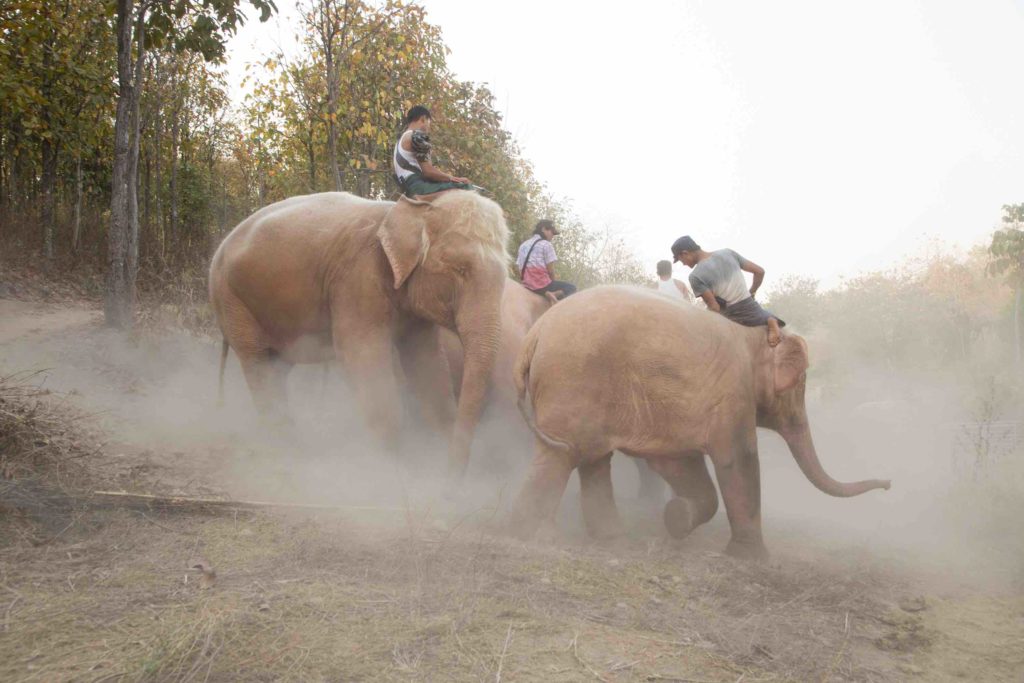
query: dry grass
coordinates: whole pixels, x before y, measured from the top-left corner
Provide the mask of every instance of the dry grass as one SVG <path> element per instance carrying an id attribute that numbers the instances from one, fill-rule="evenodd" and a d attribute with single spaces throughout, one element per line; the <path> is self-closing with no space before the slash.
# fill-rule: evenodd
<path id="1" fill-rule="evenodd" d="M 384 517 L 371 512 L 199 515 L 121 510 L 72 511 L 68 524 L 38 540 L 38 532 L 7 535 L 0 544 L 0 680 L 179 681 L 493 680 L 498 681 L 903 681 L 937 661 L 938 672 L 962 671 L 973 680 L 1013 680 L 1024 665 L 1013 646 L 1015 609 L 1024 615 L 1024 605 L 972 604 L 970 633 L 956 635 L 939 629 L 959 614 L 955 604 L 929 597 L 930 607 L 919 613 L 898 608 L 900 598 L 913 593 L 906 580 L 852 554 L 810 563 L 784 559 L 766 564 L 738 562 L 709 550 L 700 535 L 681 543 L 659 537 L 604 546 L 569 540 L 560 545 L 525 544 L 492 535 L 471 522 L 446 531 L 420 511 Z M 29 383 L 9 380 L 0 385 L 4 466 L 16 475 L 79 488 L 104 469 L 82 467 L 97 442 L 83 437 L 80 417 L 55 407 Z M 968 654 L 952 663 L 940 657 L 959 648 Z M 193 568 L 211 564 L 215 573 Z"/>

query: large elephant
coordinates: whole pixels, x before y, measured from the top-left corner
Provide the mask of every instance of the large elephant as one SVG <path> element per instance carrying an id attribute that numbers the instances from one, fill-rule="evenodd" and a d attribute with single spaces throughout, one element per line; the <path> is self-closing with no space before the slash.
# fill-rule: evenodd
<path id="1" fill-rule="evenodd" d="M 485 410 L 491 405 L 498 415 L 519 421 L 513 374 L 514 366 L 526 334 L 539 317 L 553 305 L 547 298 L 530 291 L 516 281 L 506 277 L 501 301 L 501 337 L 492 375 L 491 384 Z M 447 330 L 441 330 L 441 340 L 450 371 L 454 389 L 458 393 L 463 380 L 464 360 L 462 343 L 457 335 Z"/>
<path id="2" fill-rule="evenodd" d="M 667 480 L 677 496 L 666 507 L 666 522 L 672 535 L 681 536 L 713 517 L 719 502 L 703 454 L 710 456 L 733 533 L 726 552 L 743 556 L 764 556 L 760 514 L 760 478 L 755 427 L 774 429 L 784 438 L 802 471 L 817 488 L 832 496 L 854 496 L 876 488 L 889 489 L 889 481 L 836 482 L 823 470 L 814 447 L 803 400 L 808 359 L 806 343 L 798 336 L 786 335 L 775 349 L 768 346 L 763 328 L 746 328 L 717 315 L 639 288 L 601 287 L 578 294 L 555 307 L 529 331 L 515 369 L 515 381 L 524 415 L 537 435 L 537 451 L 526 482 L 512 513 L 513 530 L 529 536 L 538 525 L 554 515 L 572 468 L 580 468 L 584 520 L 592 534 L 617 533 L 620 523 L 612 495 L 609 463 L 613 449 L 644 459 Z M 532 401 L 532 414 L 527 403 L 527 390 Z"/>
<path id="3" fill-rule="evenodd" d="M 209 295 L 225 341 L 237 354 L 258 410 L 267 415 L 283 404 L 286 373 L 294 363 L 321 362 L 333 356 L 340 361 L 374 431 L 394 450 L 400 403 L 393 361 L 395 347 L 410 385 L 436 424 L 452 432 L 449 471 L 455 480 L 463 474 L 501 336 L 501 296 L 506 273 L 508 231 L 499 205 L 472 192 L 450 191 L 428 203 L 402 198 L 397 203 L 364 199 L 345 193 L 326 193 L 295 197 L 262 208 L 237 226 L 224 240 L 212 259 Z M 456 413 L 438 337 L 438 326 L 456 331 L 466 351 L 465 369 Z"/>

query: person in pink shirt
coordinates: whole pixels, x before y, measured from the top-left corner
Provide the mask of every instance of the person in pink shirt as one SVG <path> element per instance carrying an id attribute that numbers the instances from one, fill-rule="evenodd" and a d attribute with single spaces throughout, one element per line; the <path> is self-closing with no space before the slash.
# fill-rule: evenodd
<path id="1" fill-rule="evenodd" d="M 550 240 L 560 233 L 551 220 L 544 219 L 537 222 L 532 236 L 520 245 L 517 258 L 517 265 L 523 285 L 532 291 L 545 296 L 553 303 L 576 292 L 577 288 L 569 282 L 556 280 L 554 266 L 558 259 Z"/>

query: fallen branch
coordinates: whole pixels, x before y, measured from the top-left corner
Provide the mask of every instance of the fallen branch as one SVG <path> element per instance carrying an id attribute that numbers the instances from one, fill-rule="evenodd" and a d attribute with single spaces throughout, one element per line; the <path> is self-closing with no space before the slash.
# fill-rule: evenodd
<path id="1" fill-rule="evenodd" d="M 151 511 L 155 510 L 172 512 L 217 514 L 230 511 L 269 509 L 298 509 L 322 511 L 355 511 L 401 513 L 409 512 L 404 508 L 379 506 L 355 506 L 301 503 L 234 500 L 180 496 L 166 496 L 118 491 L 97 491 L 87 494 L 77 494 L 42 485 L 32 480 L 6 481 L 0 479 L 0 508 L 47 512 L 57 510 L 121 509 Z"/>
<path id="2" fill-rule="evenodd" d="M 363 511 L 404 513 L 408 511 L 404 508 L 381 506 L 356 506 L 281 502 L 233 500 L 142 494 L 120 491 L 95 491 L 91 496 L 126 502 L 122 507 L 135 507 L 141 505 L 156 509 L 183 510 L 195 507 L 201 508 L 205 507 L 232 510 L 245 509 L 285 508 L 330 511 Z"/>

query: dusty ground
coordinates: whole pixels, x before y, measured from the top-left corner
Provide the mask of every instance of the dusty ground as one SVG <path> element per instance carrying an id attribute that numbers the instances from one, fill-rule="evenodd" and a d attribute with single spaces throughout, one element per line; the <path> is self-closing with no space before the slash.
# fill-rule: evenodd
<path id="1" fill-rule="evenodd" d="M 616 476 L 631 532 L 628 540 L 613 545 L 592 545 L 581 534 L 572 492 L 563 503 L 560 538 L 552 543 L 518 543 L 491 532 L 527 455 L 496 468 L 496 449 L 476 453 L 474 486 L 456 510 L 439 505 L 432 469 L 440 456 L 436 444 L 413 439 L 409 463 L 389 463 L 366 452 L 351 405 L 332 372 L 325 386 L 316 368 L 299 371 L 291 389 L 300 433 L 287 440 L 258 431 L 235 363 L 229 365 L 228 406 L 216 410 L 216 344 L 183 334 L 123 338 L 101 327 L 101 312 L 87 305 L 0 299 L 0 376 L 8 376 L 0 397 L 0 472 L 9 479 L 74 493 L 102 489 L 334 504 L 335 511 L 282 510 L 207 514 L 77 508 L 25 515 L 0 507 L 0 680 L 396 680 L 692 681 L 1020 681 L 1024 675 L 1024 610 L 1019 559 L 996 543 L 959 544 L 957 535 L 929 538 L 930 497 L 837 501 L 815 492 L 765 438 L 765 534 L 773 559 L 765 565 L 737 562 L 718 554 L 729 536 L 722 515 L 681 543 L 667 538 L 650 506 L 632 502 L 632 470 L 620 465 Z M 894 497 L 918 465 L 910 462 L 879 472 L 880 454 L 848 451 L 838 476 L 894 476 Z M 825 432 L 819 441 L 840 451 L 844 437 Z"/>

